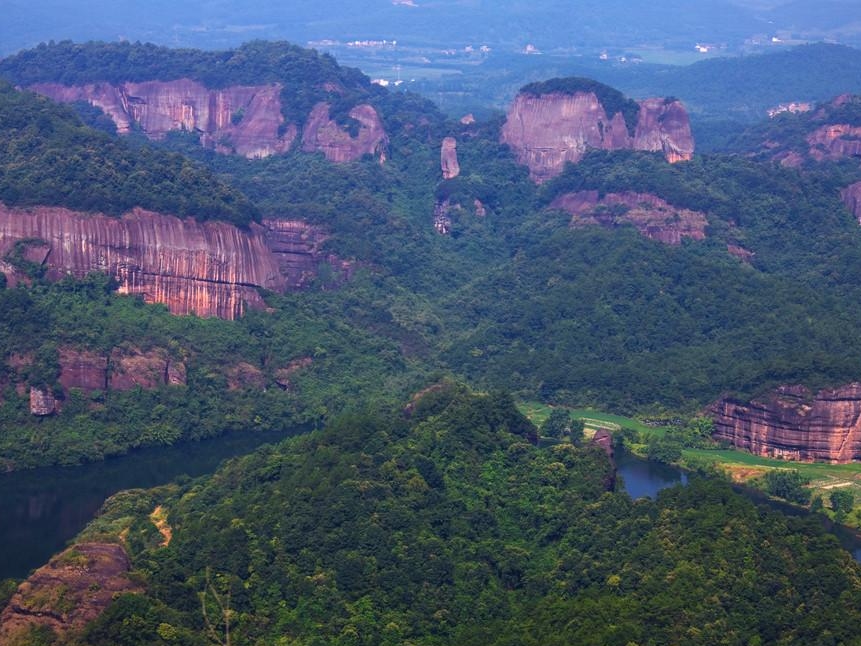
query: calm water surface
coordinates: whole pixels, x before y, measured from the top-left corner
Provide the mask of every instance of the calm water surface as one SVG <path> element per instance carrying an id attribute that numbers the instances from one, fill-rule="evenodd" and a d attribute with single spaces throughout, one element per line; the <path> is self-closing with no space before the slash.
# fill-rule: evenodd
<path id="1" fill-rule="evenodd" d="M 617 473 L 621 476 L 624 489 L 634 499 L 644 497 L 654 498 L 660 490 L 679 484 L 686 485 L 689 478 L 684 471 L 675 467 L 642 459 L 622 449 L 616 452 Z M 861 562 L 861 537 L 850 529 L 842 525 L 838 525 L 823 517 L 823 523 L 827 530 L 836 536 L 844 548 L 852 554 L 856 561 Z M 734 487 L 738 492 L 744 494 L 755 503 L 765 505 L 791 516 L 807 516 L 809 512 L 798 507 L 769 498 L 761 491 L 743 487 Z"/>
<path id="2" fill-rule="evenodd" d="M 139 450 L 128 455 L 78 467 L 46 468 L 0 475 L 0 578 L 23 578 L 34 568 L 43 564 L 81 530 L 95 515 L 107 497 L 123 489 L 151 487 L 168 483 L 184 475 L 194 477 L 212 472 L 227 458 L 248 453 L 264 443 L 274 442 L 304 429 L 263 433 L 234 433 L 201 442 L 191 442 L 171 447 Z"/>
<path id="3" fill-rule="evenodd" d="M 123 489 L 152 487 L 170 482 L 184 475 L 193 477 L 213 472 L 224 459 L 250 452 L 260 445 L 300 433 L 304 428 L 271 433 L 230 434 L 204 442 L 183 444 L 167 448 L 140 450 L 129 455 L 79 467 L 50 468 L 0 475 L 0 578 L 23 578 L 33 569 L 43 564 L 84 528 L 95 515 L 107 497 Z M 644 460 L 622 450 L 616 453 L 617 467 L 626 491 L 634 498 L 647 497 L 654 498 L 661 489 L 688 482 L 688 475 L 677 468 Z M 829 530 L 837 536 L 843 546 L 861 563 L 861 539 L 844 526 L 829 526 Z M 768 505 L 790 515 L 799 515 L 807 513 L 795 507 L 770 500 L 757 491 L 739 489 L 756 502 Z"/>

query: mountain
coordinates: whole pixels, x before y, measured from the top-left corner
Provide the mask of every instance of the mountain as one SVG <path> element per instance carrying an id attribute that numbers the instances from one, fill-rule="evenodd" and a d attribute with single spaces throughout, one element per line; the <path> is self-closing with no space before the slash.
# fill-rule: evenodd
<path id="1" fill-rule="evenodd" d="M 529 126 L 518 141 L 507 140 L 505 121 L 449 121 L 416 95 L 376 87 L 327 58 L 282 44 L 257 44 L 237 52 L 180 52 L 172 63 L 169 51 L 149 46 L 60 44 L 0 61 L 0 69 L 20 82 L 55 83 L 63 76 L 62 56 L 79 57 L 69 88 L 108 87 L 112 93 L 140 85 L 159 91 L 144 105 L 155 115 L 181 77 L 215 98 L 253 81 L 252 69 L 266 82 L 280 83 L 280 117 L 292 119 L 297 132 L 289 148 L 260 159 L 204 146 L 204 133 L 159 130 L 109 135 L 88 130 L 67 110 L 9 89 L 22 124 L 12 141 L 35 131 L 41 112 L 62 115 L 41 148 L 11 147 L 40 153 L 14 168 L 52 169 L 59 159 L 91 156 L 59 136 L 72 127 L 88 150 L 121 150 L 127 157 L 188 154 L 169 186 L 205 171 L 229 188 L 224 204 L 247 204 L 248 222 L 237 227 L 207 220 L 207 209 L 178 202 L 204 223 L 184 222 L 157 187 L 129 193 L 123 173 L 95 211 L 63 182 L 36 192 L 13 173 L 5 195 L 20 196 L 4 208 L 6 285 L 33 283 L 36 291 L 14 288 L 0 292 L 16 314 L 4 337 L 10 355 L 4 376 L 6 409 L 23 433 L 37 423 L 63 429 L 74 413 L 98 421 L 90 431 L 101 438 L 131 399 L 176 401 L 182 385 L 158 378 L 137 394 L 110 387 L 122 356 L 153 356 L 145 362 L 165 366 L 163 356 L 185 365 L 191 405 L 202 405 L 212 388 L 245 403 L 234 427 L 257 417 L 270 425 L 273 406 L 290 406 L 297 421 L 332 414 L 350 402 L 331 393 L 372 392 L 385 399 L 401 396 L 437 370 L 467 377 L 484 386 L 510 388 L 523 397 L 631 411 L 673 406 L 691 413 L 728 393 L 747 398 L 788 383 L 831 389 L 860 378 L 849 357 L 861 344 L 861 323 L 849 304 L 859 285 L 858 228 L 840 195 L 861 180 L 859 168 L 826 162 L 819 170 L 783 169 L 737 157 L 694 156 L 688 162 L 667 164 L 691 146 L 680 105 L 671 100 L 636 103 L 612 88 L 581 79 L 560 79 L 523 88 L 539 108 L 530 114 L 513 106 L 509 119 Z M 171 311 L 238 319 L 212 325 L 217 334 L 233 335 L 232 343 L 209 344 L 205 322 L 196 322 L 171 346 L 178 324 L 159 314 L 147 314 L 148 330 L 130 324 L 127 333 L 86 317 L 116 310 L 119 321 L 136 315 L 135 303 L 107 295 L 110 282 L 77 292 L 65 275 L 81 278 L 92 270 L 108 271 L 122 292 L 167 305 Z M 371 106 L 386 130 L 385 159 L 368 155 L 351 160 L 319 150 L 306 152 L 303 141 L 321 139 L 316 112 L 331 110 L 334 132 L 352 140 L 350 111 L 361 105 Z M 122 442 L 95 443 L 95 457 L 152 441 L 172 442 L 195 433 L 180 407 L 168 422 L 152 419 L 140 408 Z M 5 449 L 9 467 L 59 459 L 61 431 L 47 452 L 10 435 Z M 560 136 L 578 144 L 562 155 L 538 187 L 529 179 L 531 158 Z M 570 95 L 604 110 L 586 110 L 570 123 L 540 116 L 565 112 Z M 209 436 L 223 408 L 201 410 Z M 79 435 L 63 460 L 87 459 Z M 638 140 L 663 154 L 622 150 Z M 39 329 L 27 308 L 41 308 L 45 325 Z M 86 314 L 71 322 L 60 302 Z M 208 103 L 189 95 L 189 113 Z M 74 355 L 90 367 L 74 376 Z M 213 61 L 223 61 L 224 74 L 206 71 Z M 92 106 L 74 106 L 94 124 Z M 128 68 L 128 80 L 118 73 L 128 61 L 144 61 Z M 53 338 L 53 351 L 31 354 Z M 45 171 L 45 182 L 63 175 Z"/>

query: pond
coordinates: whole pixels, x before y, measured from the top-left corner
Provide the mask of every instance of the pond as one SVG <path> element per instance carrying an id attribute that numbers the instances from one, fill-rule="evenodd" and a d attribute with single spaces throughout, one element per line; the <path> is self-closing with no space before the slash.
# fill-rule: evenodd
<path id="1" fill-rule="evenodd" d="M 264 433 L 232 433 L 201 442 L 190 442 L 169 447 L 138 450 L 127 455 L 77 467 L 51 467 L 0 475 L 0 578 L 23 578 L 34 568 L 42 565 L 85 527 L 109 496 L 123 489 L 151 487 L 168 483 L 184 475 L 194 477 L 213 472 L 224 459 L 250 452 L 259 446 L 302 432 L 305 428 L 294 428 L 289 430 Z"/>
<path id="2" fill-rule="evenodd" d="M 648 497 L 654 499 L 660 490 L 679 484 L 684 485 L 688 484 L 688 474 L 677 467 L 644 459 L 619 448 L 615 455 L 617 473 L 621 478 L 624 490 L 633 498 Z M 749 487 L 735 486 L 735 490 L 743 494 L 757 504 L 761 504 L 791 516 L 805 516 L 810 513 L 805 509 L 770 498 L 763 492 Z M 826 529 L 837 537 L 843 547 L 852 554 L 856 561 L 861 562 L 861 536 L 846 526 L 836 524 L 823 516 L 823 524 Z"/>

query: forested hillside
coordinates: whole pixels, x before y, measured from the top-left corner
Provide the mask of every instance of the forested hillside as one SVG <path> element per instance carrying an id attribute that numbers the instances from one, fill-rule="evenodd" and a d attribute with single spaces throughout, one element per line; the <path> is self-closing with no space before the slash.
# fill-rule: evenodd
<path id="1" fill-rule="evenodd" d="M 234 460 L 211 479 L 117 497 L 80 540 L 110 540 L 122 533 L 147 593 L 120 597 L 75 643 L 108 646 L 159 643 L 201 644 L 230 637 L 231 644 L 494 644 L 769 643 L 802 644 L 854 643 L 861 595 L 857 567 L 816 524 L 759 510 L 724 484 L 702 481 L 664 493 L 657 502 L 631 501 L 626 494 L 612 492 L 612 470 L 606 454 L 596 446 L 537 448 L 528 441 L 534 430 L 504 395 L 477 395 L 450 383 L 413 402 L 408 418 L 398 412 L 367 412 L 341 418 L 322 432 Z M 168 543 L 147 515 L 158 505 L 172 533 Z"/>

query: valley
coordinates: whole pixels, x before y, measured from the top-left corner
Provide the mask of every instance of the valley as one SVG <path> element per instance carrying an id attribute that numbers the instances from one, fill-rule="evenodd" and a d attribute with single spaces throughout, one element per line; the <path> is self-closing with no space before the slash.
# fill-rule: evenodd
<path id="1" fill-rule="evenodd" d="M 860 100 L 854 87 L 812 101 L 812 110 L 749 123 L 703 153 L 695 126 L 698 106 L 668 92 L 632 95 L 584 76 L 546 77 L 519 85 L 501 113 L 453 117 L 420 95 L 382 86 L 324 54 L 285 43 L 256 41 L 227 51 L 177 49 L 134 43 L 49 43 L 0 59 L 0 460 L 11 488 L 48 466 L 99 470 L 105 457 L 145 467 L 154 446 L 172 456 L 198 453 L 199 440 L 232 443 L 260 436 L 279 440 L 184 477 L 173 475 L 112 496 L 66 549 L 28 578 L 2 584 L 0 644 L 19 644 L 392 644 L 857 643 L 860 567 L 823 526 L 824 519 L 860 526 L 857 477 L 861 338 L 861 231 L 858 212 Z M 618 481 L 613 445 L 703 474 L 650 500 L 631 499 Z M 736 479 L 811 510 L 787 516 L 733 490 Z M 809 61 L 845 55 L 848 48 L 813 47 L 793 54 Z M 743 63 L 716 62 L 727 78 Z"/>

